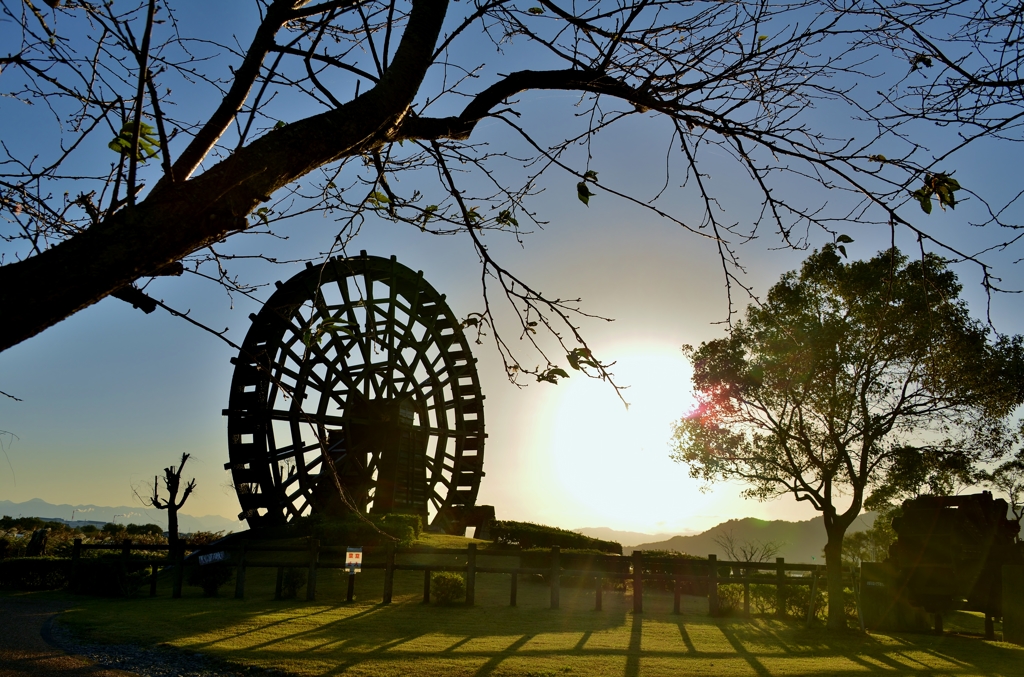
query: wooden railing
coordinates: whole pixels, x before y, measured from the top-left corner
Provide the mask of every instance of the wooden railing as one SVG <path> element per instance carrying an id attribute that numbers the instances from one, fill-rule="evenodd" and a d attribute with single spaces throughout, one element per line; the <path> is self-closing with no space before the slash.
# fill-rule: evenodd
<path id="1" fill-rule="evenodd" d="M 824 569 L 822 565 L 789 564 L 781 557 L 773 563 L 721 561 L 713 554 L 705 560 L 668 557 L 645 557 L 642 551 L 634 551 L 631 557 L 612 555 L 564 553 L 556 546 L 545 552 L 499 549 L 478 550 L 477 544 L 469 544 L 466 549 L 397 548 L 390 546 L 364 549 L 363 569 L 384 569 L 383 604 L 392 603 L 395 571 L 423 571 L 423 602 L 430 602 L 432 572 L 450 571 L 464 574 L 466 582 L 466 605 L 474 605 L 477 573 L 510 575 L 509 604 L 516 607 L 519 576 L 540 575 L 547 577 L 550 588 L 550 608 L 559 609 L 561 580 L 567 577 L 593 582 L 595 586 L 595 610 L 602 610 L 604 579 L 632 581 L 634 612 L 643 612 L 644 583 L 660 582 L 671 585 L 674 595 L 673 611 L 679 613 L 684 588 L 708 596 L 710 615 L 720 614 L 719 585 L 742 584 L 744 588 L 744 614 L 750 613 L 750 585 L 775 585 L 777 614 L 785 616 L 787 589 L 799 586 L 811 586 L 811 601 L 807 614 L 809 622 L 814 613 L 814 597 Z M 278 568 L 276 598 L 281 596 L 284 568 L 303 567 L 307 569 L 306 600 L 316 600 L 318 569 L 344 569 L 347 546 L 321 546 L 318 540 L 310 539 L 305 546 L 244 542 L 239 546 L 221 549 L 236 571 L 235 598 L 244 598 L 246 569 L 256 567 Z M 400 562 L 399 557 L 412 555 L 465 557 L 465 564 Z M 511 558 L 541 561 L 542 566 L 481 566 L 481 558 Z M 279 559 L 260 557 L 259 553 L 289 553 L 302 555 L 298 558 Z M 346 601 L 353 601 L 356 574 L 349 574 Z M 844 579 L 856 586 L 856 572 L 844 566 Z M 210 554 L 215 549 L 203 548 L 198 554 Z M 806 574 L 796 578 L 793 573 Z"/>
<path id="2" fill-rule="evenodd" d="M 79 588 L 80 578 L 80 566 L 83 552 L 91 550 L 121 550 L 122 567 L 131 564 L 145 564 L 151 568 L 150 581 L 150 596 L 156 596 L 158 571 L 161 566 L 175 566 L 172 588 L 172 597 L 181 598 L 184 568 L 183 563 L 186 552 L 197 551 L 200 547 L 191 545 L 186 541 L 180 541 L 178 553 L 170 553 L 171 546 L 167 544 L 154 544 L 136 543 L 131 539 L 125 539 L 120 543 L 83 543 L 82 538 L 74 539 L 71 569 L 70 590 L 75 591 Z M 166 551 L 168 556 L 129 559 L 132 551 L 155 552 Z"/>

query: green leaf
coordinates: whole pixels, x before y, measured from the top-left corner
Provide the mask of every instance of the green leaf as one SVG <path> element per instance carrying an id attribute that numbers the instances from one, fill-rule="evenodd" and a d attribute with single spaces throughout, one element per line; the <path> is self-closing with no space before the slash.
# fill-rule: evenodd
<path id="1" fill-rule="evenodd" d="M 544 9 L 540 7 L 532 7 L 528 9 L 528 12 L 535 15 L 540 15 L 544 13 Z"/>
<path id="2" fill-rule="evenodd" d="M 912 70 L 918 70 L 922 65 L 926 68 L 932 67 L 933 63 L 930 56 L 923 54 L 915 54 L 910 60 Z"/>
<path id="3" fill-rule="evenodd" d="M 589 189 L 586 182 L 582 181 L 577 184 L 577 195 L 579 200 L 585 205 L 589 206 L 589 198 L 595 195 Z"/>
<path id="4" fill-rule="evenodd" d="M 510 210 L 506 209 L 501 211 L 496 219 L 496 223 L 500 225 L 510 225 L 518 227 L 518 222 L 511 214 Z"/>
<path id="5" fill-rule="evenodd" d="M 559 378 L 569 378 L 569 374 L 563 369 L 556 367 L 552 367 L 539 373 L 536 378 L 538 382 L 546 382 L 558 385 L 557 384 Z"/>
<path id="6" fill-rule="evenodd" d="M 836 242 L 843 244 L 853 243 L 854 241 L 852 238 L 845 234 L 841 234 L 836 238 Z"/>
<path id="7" fill-rule="evenodd" d="M 592 354 L 590 350 L 586 348 L 581 347 L 573 350 L 566 355 L 567 360 L 572 368 L 576 370 L 581 370 L 581 365 L 587 367 L 598 368 L 600 365 L 592 358 Z"/>
<path id="8" fill-rule="evenodd" d="M 927 174 L 924 180 L 924 185 L 916 191 L 912 192 L 912 196 L 919 201 L 924 212 L 929 215 L 932 209 L 931 200 L 932 194 L 938 199 L 940 207 L 944 210 L 947 205 L 951 210 L 955 208 L 956 200 L 955 191 L 962 189 L 958 181 L 948 174 L 943 173 Z"/>
<path id="9" fill-rule="evenodd" d="M 884 163 L 888 162 L 887 158 L 883 155 L 879 154 L 874 154 L 869 156 L 869 161 Z"/>
<path id="10" fill-rule="evenodd" d="M 846 249 L 844 245 L 839 245 L 837 248 L 842 254 L 844 258 L 848 258 Z"/>
<path id="11" fill-rule="evenodd" d="M 280 120 L 279 119 L 274 126 L 275 129 L 280 129 L 286 126 L 288 124 L 285 122 Z"/>
<path id="12" fill-rule="evenodd" d="M 584 181 L 589 181 L 596 182 L 597 180 L 598 172 L 592 170 L 588 170 L 583 174 Z"/>
<path id="13" fill-rule="evenodd" d="M 144 122 L 140 122 L 139 128 L 137 161 L 145 162 L 159 154 L 160 147 L 160 141 L 153 135 L 155 130 L 149 125 Z M 130 155 L 135 127 L 133 120 L 124 124 L 118 135 L 108 144 L 108 148 L 121 155 Z"/>

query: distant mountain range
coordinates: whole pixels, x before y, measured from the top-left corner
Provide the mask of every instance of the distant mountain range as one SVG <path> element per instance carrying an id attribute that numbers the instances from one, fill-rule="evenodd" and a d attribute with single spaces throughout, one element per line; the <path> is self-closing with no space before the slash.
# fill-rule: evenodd
<path id="1" fill-rule="evenodd" d="M 585 527 L 571 530 L 577 533 L 593 538 L 616 542 L 626 547 L 633 546 L 642 543 L 668 539 L 678 534 L 668 533 L 647 534 L 649 533 L 616 530 L 606 527 Z M 683 535 L 697 534 L 697 530 L 684 530 Z"/>
<path id="2" fill-rule="evenodd" d="M 15 517 L 38 517 L 44 519 L 57 519 L 68 522 L 87 522 L 103 524 L 113 522 L 120 524 L 157 524 L 166 530 L 167 524 L 167 512 L 154 509 L 136 506 L 124 506 L 112 507 L 89 505 L 51 504 L 40 499 L 32 499 L 21 503 L 0 500 L 0 515 Z M 179 513 L 179 531 L 186 533 L 201 531 L 223 532 L 241 531 L 248 527 L 245 523 L 218 515 L 195 516 Z"/>
<path id="3" fill-rule="evenodd" d="M 676 535 L 621 531 L 605 527 L 587 527 L 573 530 L 586 536 L 622 543 L 624 555 L 636 550 L 673 550 L 703 557 L 714 553 L 721 559 L 727 559 L 727 554 L 715 539 L 730 533 L 735 543 L 761 543 L 774 542 L 780 545 L 779 556 L 796 563 L 818 563 L 823 561 L 822 552 L 826 539 L 822 516 L 807 521 L 793 522 L 778 520 L 770 521 L 748 518 L 724 522 L 704 532 Z M 51 504 L 39 498 L 19 503 L 0 499 L 0 515 L 57 519 L 65 522 L 102 524 L 115 521 L 121 524 L 156 524 L 166 529 L 166 512 L 137 506 L 110 507 L 90 505 Z M 198 531 L 229 532 L 245 530 L 245 523 L 218 515 L 197 516 L 179 513 L 180 531 L 187 533 Z M 855 522 L 847 533 L 867 530 L 873 523 L 876 513 L 864 513 Z"/>
<path id="4" fill-rule="evenodd" d="M 822 516 L 806 521 L 792 522 L 779 520 L 769 521 L 752 518 L 727 521 L 699 534 L 674 536 L 668 539 L 637 544 L 627 547 L 624 542 L 623 554 L 628 554 L 635 550 L 670 550 L 703 557 L 713 553 L 720 559 L 728 559 L 728 552 L 715 540 L 731 534 L 734 544 L 750 543 L 755 544 L 773 542 L 779 546 L 778 556 L 795 563 L 824 563 L 823 549 L 827 539 Z M 847 534 L 867 530 L 873 525 L 876 513 L 870 512 L 861 515 L 848 530 Z"/>

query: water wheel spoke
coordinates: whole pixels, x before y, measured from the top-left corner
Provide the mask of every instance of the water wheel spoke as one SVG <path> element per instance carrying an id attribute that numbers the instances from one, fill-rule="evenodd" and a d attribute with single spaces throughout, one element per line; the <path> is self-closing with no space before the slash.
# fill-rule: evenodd
<path id="1" fill-rule="evenodd" d="M 361 255 L 310 268 L 280 285 L 254 320 L 237 361 L 228 412 L 230 466 L 238 489 L 266 494 L 265 509 L 246 512 L 251 526 L 284 523 L 311 511 L 332 510 L 331 487 L 323 487 L 324 448 L 347 493 L 365 509 L 384 511 L 398 509 L 440 515 L 450 508 L 470 506 L 481 478 L 484 432 L 479 381 L 462 328 L 441 296 L 418 274 L 394 261 Z"/>

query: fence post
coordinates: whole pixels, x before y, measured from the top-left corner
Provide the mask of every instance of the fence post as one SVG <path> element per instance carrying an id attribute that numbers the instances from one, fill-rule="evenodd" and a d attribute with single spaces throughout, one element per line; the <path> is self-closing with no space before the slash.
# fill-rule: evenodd
<path id="1" fill-rule="evenodd" d="M 467 606 L 473 606 L 475 602 L 475 588 L 477 543 L 469 543 L 467 551 L 466 591 L 466 602 Z"/>
<path id="2" fill-rule="evenodd" d="M 423 591 L 423 604 L 429 604 L 430 602 L 431 571 L 427 568 L 424 572 Z"/>
<path id="3" fill-rule="evenodd" d="M 718 591 L 718 576 L 717 555 L 711 554 L 708 557 L 708 586 L 709 608 L 709 615 L 716 617 L 720 615 L 720 609 Z"/>
<path id="4" fill-rule="evenodd" d="M 783 557 L 777 557 L 776 562 L 777 585 L 776 596 L 777 618 L 785 618 L 786 614 L 785 568 L 785 561 Z"/>
<path id="5" fill-rule="evenodd" d="M 240 553 L 238 564 L 236 568 L 236 584 L 234 597 L 237 599 L 244 599 L 245 576 L 246 572 L 245 562 L 247 543 L 248 542 L 243 540 Z"/>
<path id="6" fill-rule="evenodd" d="M 347 590 L 346 595 L 346 602 L 352 602 L 354 599 L 354 592 L 356 575 L 353 571 L 348 574 Z"/>
<path id="7" fill-rule="evenodd" d="M 306 601 L 314 601 L 316 594 L 316 583 L 318 559 L 320 543 L 319 539 L 313 539 L 311 538 L 309 542 L 309 562 L 307 580 L 307 592 Z"/>
<path id="8" fill-rule="evenodd" d="M 750 618 L 751 614 L 751 566 L 743 566 L 743 616 Z"/>
<path id="9" fill-rule="evenodd" d="M 386 547 L 386 559 L 385 566 L 384 589 L 382 600 L 382 604 L 391 604 L 393 596 L 393 587 L 395 560 L 395 549 L 393 543 L 389 543 Z"/>
<path id="10" fill-rule="evenodd" d="M 677 615 L 681 613 L 681 590 L 682 586 L 680 566 L 679 562 L 674 562 L 672 567 L 673 577 L 673 613 Z"/>
<path id="11" fill-rule="evenodd" d="M 517 595 L 518 587 L 519 569 L 517 568 L 511 572 L 510 597 L 510 606 L 514 607 L 517 606 Z"/>
<path id="12" fill-rule="evenodd" d="M 78 592 L 79 576 L 79 569 L 82 546 L 82 538 L 75 538 L 72 555 L 71 576 L 71 588 L 72 592 Z M 0 544 L 0 548 L 5 548 L 7 543 Z M 0 553 L 0 559 L 2 559 L 2 553 Z"/>
<path id="13" fill-rule="evenodd" d="M 818 577 L 818 573 L 817 566 L 815 566 L 811 573 L 812 579 L 810 597 L 806 620 L 806 625 L 809 627 L 814 617 Z"/>
<path id="14" fill-rule="evenodd" d="M 551 550 L 549 580 L 550 578 L 550 609 L 559 609 L 560 603 L 560 546 L 552 546 Z"/>
<path id="15" fill-rule="evenodd" d="M 172 592 L 172 598 L 177 599 L 182 597 L 182 588 L 184 572 L 184 556 L 185 544 L 179 541 L 178 546 L 173 554 L 175 565 L 175 571 Z"/>
<path id="16" fill-rule="evenodd" d="M 642 613 L 643 609 L 643 572 L 642 551 L 638 550 L 634 550 L 632 554 L 633 576 L 633 609 L 634 613 Z"/>
<path id="17" fill-rule="evenodd" d="M 595 611 L 602 611 L 603 607 L 603 578 L 600 573 L 596 576 L 595 583 Z"/>

